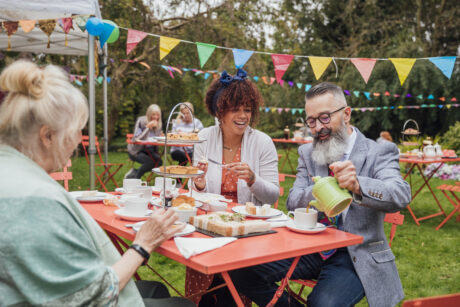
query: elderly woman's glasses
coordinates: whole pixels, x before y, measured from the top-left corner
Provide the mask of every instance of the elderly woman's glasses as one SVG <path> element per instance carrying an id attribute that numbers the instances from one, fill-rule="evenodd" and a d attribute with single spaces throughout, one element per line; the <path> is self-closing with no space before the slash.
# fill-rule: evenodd
<path id="1" fill-rule="evenodd" d="M 331 115 L 344 109 L 346 107 L 344 106 L 334 111 L 327 113 L 322 113 L 317 117 L 307 117 L 305 121 L 306 125 L 310 128 L 313 128 L 317 125 L 316 124 L 317 119 L 320 123 L 325 124 L 326 124 L 330 123 L 331 119 Z"/>

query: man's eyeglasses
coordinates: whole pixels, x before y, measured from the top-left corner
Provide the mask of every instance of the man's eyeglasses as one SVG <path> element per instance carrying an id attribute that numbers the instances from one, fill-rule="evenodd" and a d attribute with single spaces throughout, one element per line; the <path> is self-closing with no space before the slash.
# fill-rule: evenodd
<path id="1" fill-rule="evenodd" d="M 317 117 L 307 117 L 305 121 L 306 125 L 310 128 L 314 128 L 316 125 L 316 121 L 319 120 L 319 122 L 323 124 L 327 124 L 330 123 L 331 119 L 331 115 L 344 109 L 346 107 L 344 106 L 332 112 L 326 113 L 322 113 Z"/>

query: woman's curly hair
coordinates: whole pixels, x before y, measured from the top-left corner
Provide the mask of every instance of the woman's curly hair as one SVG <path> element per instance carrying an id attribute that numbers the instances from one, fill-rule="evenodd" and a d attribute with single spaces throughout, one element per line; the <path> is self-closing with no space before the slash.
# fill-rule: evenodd
<path id="1" fill-rule="evenodd" d="M 225 87 L 225 85 L 221 83 L 219 79 L 215 79 L 206 93 L 205 101 L 209 114 L 218 118 L 218 119 L 222 119 L 225 114 L 229 111 L 236 110 L 242 106 L 251 108 L 251 116 L 250 125 L 253 126 L 257 123 L 259 116 L 259 109 L 263 104 L 263 99 L 257 87 L 248 79 L 240 80 L 235 80 Z M 214 97 L 221 87 L 224 87 L 220 93 L 215 103 L 214 101 Z M 216 103 L 215 107 L 212 106 Z"/>

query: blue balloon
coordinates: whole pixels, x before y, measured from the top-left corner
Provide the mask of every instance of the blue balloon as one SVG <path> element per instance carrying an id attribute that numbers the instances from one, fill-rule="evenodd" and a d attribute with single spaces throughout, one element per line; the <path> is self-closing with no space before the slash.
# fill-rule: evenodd
<path id="1" fill-rule="evenodd" d="M 104 25 L 101 19 L 94 17 L 90 17 L 92 18 L 89 18 L 86 24 L 86 28 L 89 34 L 93 35 L 94 36 L 99 36 L 104 30 Z"/>

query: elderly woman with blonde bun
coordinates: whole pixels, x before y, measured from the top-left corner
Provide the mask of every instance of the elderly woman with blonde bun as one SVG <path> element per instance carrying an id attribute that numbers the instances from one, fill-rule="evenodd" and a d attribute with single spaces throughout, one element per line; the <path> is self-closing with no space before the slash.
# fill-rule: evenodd
<path id="1" fill-rule="evenodd" d="M 2 306 L 27 306 L 32 305 L 55 306 L 142 306 L 160 302 L 157 306 L 176 306 L 184 302 L 181 298 L 155 299 L 143 299 L 139 292 L 149 292 L 145 288 L 154 287 L 161 292 L 161 284 L 148 285 L 144 284 L 137 288 L 131 277 L 152 251 L 176 232 L 171 226 L 177 218 L 172 211 L 157 210 L 146 222 L 135 237 L 133 245 L 121 257 L 105 233 L 73 197 L 47 174 L 64 166 L 79 143 L 82 129 L 88 119 L 88 109 L 86 100 L 82 93 L 70 84 L 64 72 L 56 66 L 47 66 L 42 69 L 30 62 L 18 61 L 7 67 L 0 75 L 0 89 L 7 93 L 0 105 L 0 234 L 0 298 Z"/>

